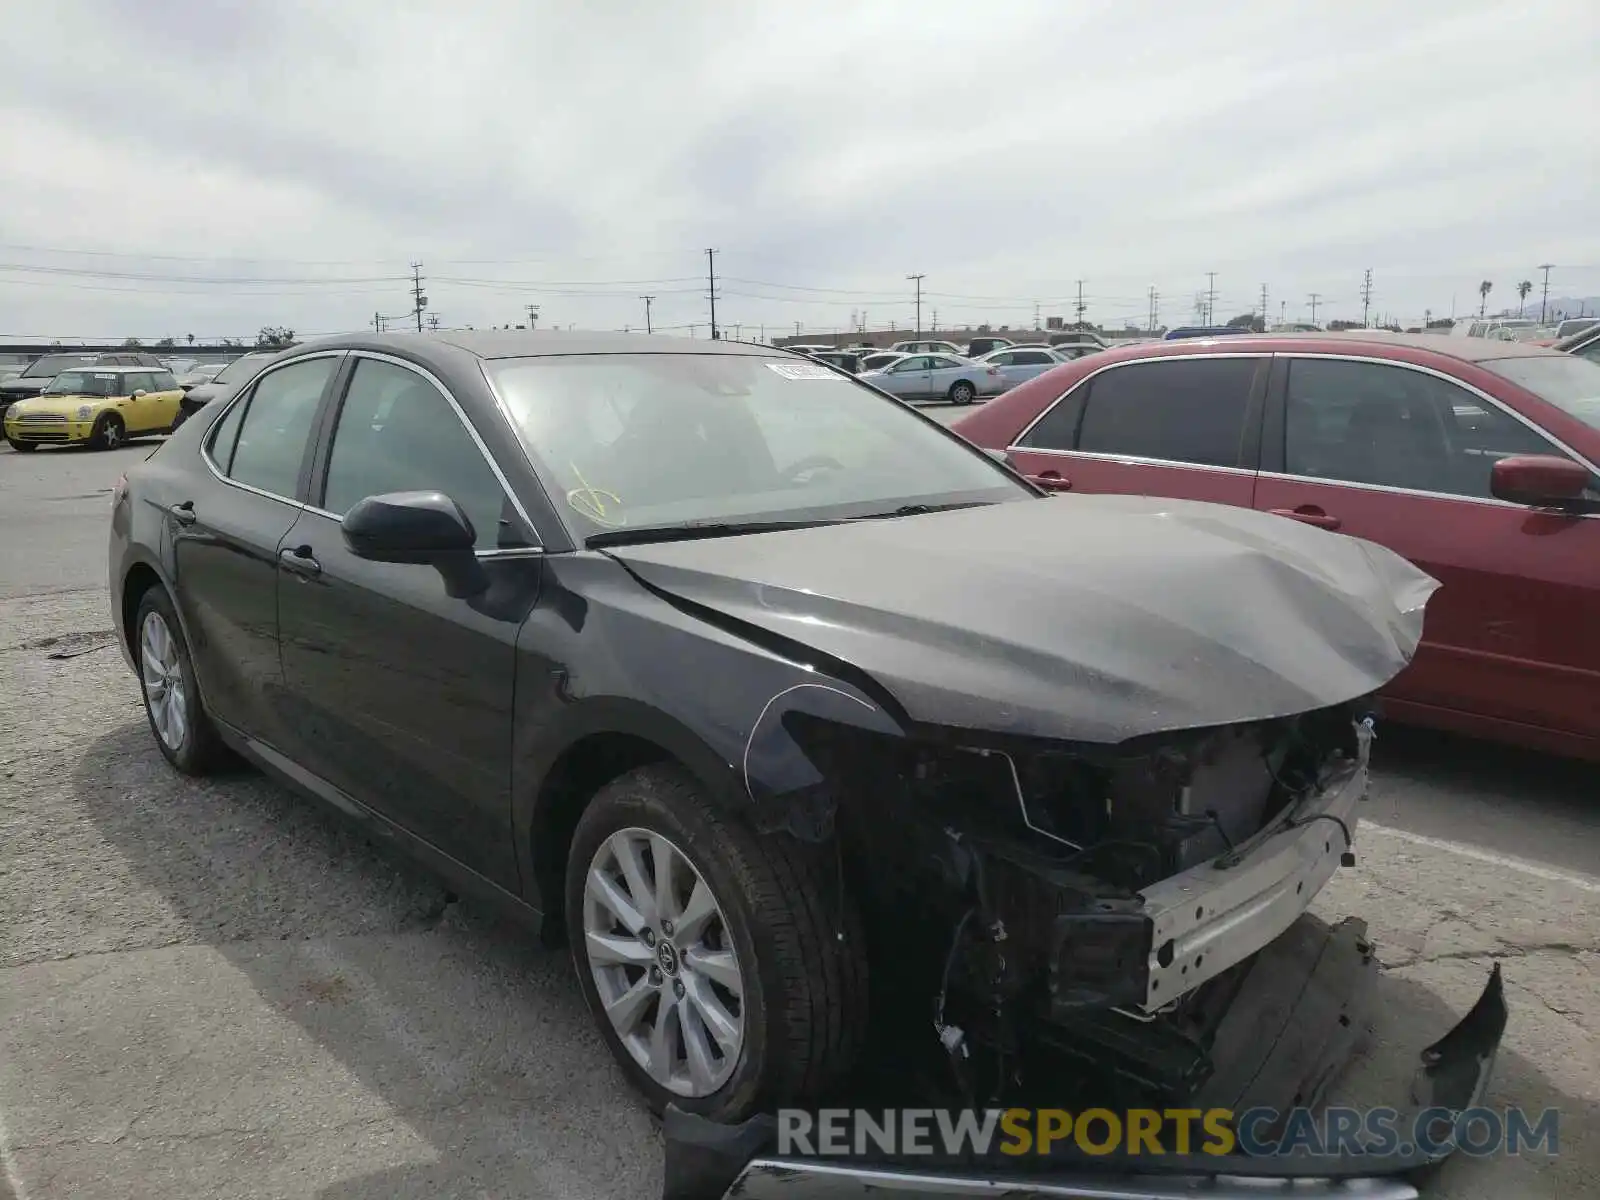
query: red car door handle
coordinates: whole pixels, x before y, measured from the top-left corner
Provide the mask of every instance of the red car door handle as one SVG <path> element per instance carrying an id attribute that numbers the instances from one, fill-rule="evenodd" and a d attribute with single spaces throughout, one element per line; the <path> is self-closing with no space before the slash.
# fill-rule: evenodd
<path id="1" fill-rule="evenodd" d="M 1328 530 L 1337 530 L 1342 524 L 1340 519 L 1325 512 L 1319 507 L 1312 505 L 1303 505 L 1293 509 L 1269 509 L 1270 514 L 1286 517 Z"/>
<path id="2" fill-rule="evenodd" d="M 1048 470 L 1035 475 L 1031 475 L 1026 478 L 1043 489 L 1051 491 L 1069 491 L 1072 485 L 1070 479 L 1063 476 L 1058 472 Z"/>

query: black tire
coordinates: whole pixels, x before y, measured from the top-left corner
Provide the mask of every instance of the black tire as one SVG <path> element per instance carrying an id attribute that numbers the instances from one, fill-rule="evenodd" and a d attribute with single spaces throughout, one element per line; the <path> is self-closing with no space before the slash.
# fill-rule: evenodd
<path id="1" fill-rule="evenodd" d="M 126 426 L 120 417 L 113 413 L 106 413 L 97 419 L 87 443 L 96 450 L 113 450 L 125 444 L 127 440 Z"/>
<path id="2" fill-rule="evenodd" d="M 580 986 L 605 1042 L 628 1079 L 657 1114 L 669 1103 L 718 1121 L 738 1122 L 769 1106 L 804 1103 L 818 1097 L 852 1067 L 864 1037 L 867 1012 L 867 966 L 860 917 L 843 893 L 834 847 L 804 846 L 784 834 L 761 835 L 712 804 L 686 772 L 676 766 L 656 765 L 636 769 L 600 789 L 581 816 L 570 848 L 565 885 L 566 924 Z M 681 1096 L 658 1083 L 631 1057 L 605 1014 L 588 959 L 584 926 L 584 897 L 590 864 L 612 833 L 635 827 L 665 836 L 688 858 L 717 899 L 745 980 L 742 999 L 744 1041 L 734 1071 L 717 1091 L 702 1097 Z"/>
<path id="3" fill-rule="evenodd" d="M 189 417 L 190 412 L 182 406 L 167 432 L 172 433 L 177 431 Z"/>
<path id="4" fill-rule="evenodd" d="M 973 384 L 965 380 L 959 380 L 951 385 L 948 394 L 948 398 L 954 405 L 969 405 L 974 402 L 977 392 Z"/>
<path id="5" fill-rule="evenodd" d="M 9 444 L 13 450 L 22 453 L 29 453 L 34 451 L 38 448 L 37 444 L 18 441 L 11 439 L 7 439 Z"/>
<path id="6" fill-rule="evenodd" d="M 201 701 L 190 652 L 171 599 L 160 585 L 154 585 L 144 593 L 137 608 L 132 631 L 132 647 L 148 722 L 157 746 L 170 764 L 184 775 L 203 776 L 211 773 L 226 762 L 228 753 Z M 171 635 L 186 699 L 183 737 L 176 749 L 168 745 L 157 726 L 149 691 L 144 685 L 144 628 L 150 614 L 158 614 Z"/>

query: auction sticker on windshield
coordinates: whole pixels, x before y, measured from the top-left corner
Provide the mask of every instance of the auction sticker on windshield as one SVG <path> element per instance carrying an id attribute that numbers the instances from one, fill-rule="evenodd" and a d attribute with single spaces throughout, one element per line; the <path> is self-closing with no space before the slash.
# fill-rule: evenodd
<path id="1" fill-rule="evenodd" d="M 770 370 L 786 378 L 794 380 L 838 380 L 843 378 L 827 367 L 809 363 L 770 362 L 766 364 Z"/>

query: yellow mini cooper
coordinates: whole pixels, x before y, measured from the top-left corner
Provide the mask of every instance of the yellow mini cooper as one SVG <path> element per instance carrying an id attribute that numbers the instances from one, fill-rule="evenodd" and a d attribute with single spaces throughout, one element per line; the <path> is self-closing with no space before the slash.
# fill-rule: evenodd
<path id="1" fill-rule="evenodd" d="M 66 370 L 56 376 L 39 396 L 14 403 L 4 412 L 4 437 L 16 451 L 32 451 L 41 445 L 87 444 L 99 449 L 114 449 L 132 438 L 169 432 L 177 421 L 183 394 L 171 372 L 148 367 L 94 366 Z"/>

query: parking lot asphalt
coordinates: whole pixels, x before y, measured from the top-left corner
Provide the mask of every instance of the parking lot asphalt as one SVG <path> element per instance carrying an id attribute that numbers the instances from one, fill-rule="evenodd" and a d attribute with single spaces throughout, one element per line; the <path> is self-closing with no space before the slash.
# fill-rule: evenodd
<path id="1" fill-rule="evenodd" d="M 287 1197 L 356 1200 L 435 1197 L 648 1196 L 660 1190 L 660 1147 L 654 1123 L 625 1089 L 592 1029 L 565 954 L 542 949 L 490 911 L 456 902 L 424 871 L 372 848 L 336 818 L 246 769 L 202 783 L 175 776 L 150 741 L 135 684 L 113 643 L 105 590 L 105 518 L 115 478 L 151 449 L 139 444 L 114 452 L 0 450 L 0 1155 L 0 1197 Z M 1384 966 L 1378 1040 L 1340 1089 L 1352 1102 L 1401 1102 L 1418 1051 L 1466 1010 L 1495 960 L 1503 960 L 1512 1015 L 1488 1104 L 1561 1109 L 1560 1156 L 1451 1160 L 1427 1194 L 1461 1199 L 1600 1195 L 1600 874 L 1600 769 L 1386 726 L 1353 868 L 1339 873 L 1318 904 L 1326 915 L 1358 914 L 1370 923 Z"/>

